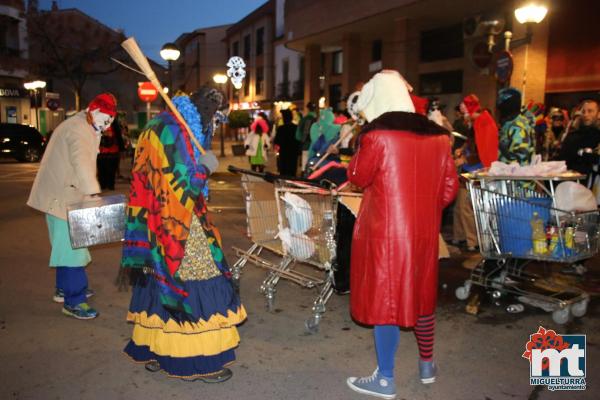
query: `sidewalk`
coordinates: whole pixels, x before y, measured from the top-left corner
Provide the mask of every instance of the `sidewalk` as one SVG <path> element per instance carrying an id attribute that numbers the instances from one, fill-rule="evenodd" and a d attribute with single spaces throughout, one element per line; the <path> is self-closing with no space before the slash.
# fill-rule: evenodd
<path id="1" fill-rule="evenodd" d="M 229 140 L 225 140 L 225 144 L 224 148 L 225 152 L 225 157 L 220 157 L 220 141 L 219 137 L 214 137 L 212 145 L 212 151 L 218 158 L 219 162 L 219 166 L 216 172 L 221 173 L 226 172 L 229 165 L 235 166 L 236 168 L 250 169 L 250 165 L 248 160 L 248 156 L 234 156 L 232 150 L 232 145 L 237 144 L 243 144 L 243 142 Z M 272 172 L 276 172 L 276 154 L 271 150 L 268 154 L 268 162 L 266 170 Z"/>

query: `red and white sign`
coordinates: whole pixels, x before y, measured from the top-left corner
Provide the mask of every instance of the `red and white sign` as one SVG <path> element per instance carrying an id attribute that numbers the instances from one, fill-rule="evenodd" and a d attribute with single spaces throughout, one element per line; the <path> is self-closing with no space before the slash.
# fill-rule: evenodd
<path id="1" fill-rule="evenodd" d="M 141 101 L 146 102 L 151 102 L 155 100 L 158 96 L 158 91 L 151 82 L 138 82 L 138 88 L 137 92 L 139 97 Z"/>

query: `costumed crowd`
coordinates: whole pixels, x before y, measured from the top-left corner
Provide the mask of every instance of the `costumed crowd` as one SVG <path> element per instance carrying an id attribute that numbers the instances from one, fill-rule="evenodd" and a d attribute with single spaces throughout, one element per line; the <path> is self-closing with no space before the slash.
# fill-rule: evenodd
<path id="1" fill-rule="evenodd" d="M 565 160 L 569 168 L 587 175 L 587 187 L 600 190 L 598 147 L 600 140 L 597 100 L 584 100 L 573 112 L 532 103 L 522 108 L 521 92 L 513 88 L 501 89 L 497 98 L 498 122 L 473 93 L 455 107 L 455 123 L 450 123 L 437 99 L 423 99 L 412 94 L 412 88 L 397 71 L 383 70 L 362 86 L 347 101 L 348 114 L 307 103 L 304 116 L 292 109 L 282 110 L 275 124 L 263 113 L 253 123 L 243 145 L 253 172 L 264 173 L 272 148 L 278 153 L 277 168 L 282 176 L 349 186 L 363 193 L 357 214 L 338 205 L 337 254 L 334 285 L 338 293 L 350 293 L 350 312 L 356 321 L 373 327 L 377 367 L 371 376 L 348 378 L 347 385 L 356 392 L 388 399 L 395 399 L 394 365 L 402 328 L 413 328 L 419 355 L 415 360 L 422 384 L 435 382 L 437 369 L 434 359 L 435 327 L 442 213 L 454 201 L 453 242 L 473 252 L 478 248 L 473 213 L 465 183 L 459 181 L 459 174 L 490 166 L 495 161 L 528 165 L 538 153 L 543 160 Z M 235 360 L 234 350 L 241 341 L 236 327 L 246 319 L 246 311 L 234 289 L 217 228 L 211 222 L 204 191 L 210 176 L 218 167 L 218 159 L 209 151 L 204 152 L 196 143 L 208 144 L 214 110 L 207 111 L 207 98 L 198 92 L 172 98 L 184 122 L 167 109 L 150 120 L 138 140 L 132 171 L 121 265 L 133 288 L 127 319 L 133 326 L 132 335 L 123 352 L 151 372 L 163 371 L 172 377 L 221 383 L 233 375 L 228 365 Z M 55 301 L 64 302 L 62 313 L 84 320 L 99 316 L 86 299 L 92 295 L 84 268 L 91 260 L 89 250 L 71 248 L 65 208 L 72 203 L 97 196 L 104 189 L 113 189 L 120 148 L 118 126 L 112 124 L 118 108 L 114 96 L 101 93 L 84 110 L 61 124 L 55 131 L 46 150 L 27 205 L 45 213 L 52 250 L 49 265 L 56 269 Z M 99 151 L 102 132 L 107 131 L 104 148 Z"/>

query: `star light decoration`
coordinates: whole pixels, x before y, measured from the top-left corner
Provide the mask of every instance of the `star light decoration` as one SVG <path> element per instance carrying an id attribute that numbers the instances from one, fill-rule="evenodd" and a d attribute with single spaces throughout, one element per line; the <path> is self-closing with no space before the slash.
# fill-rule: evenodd
<path id="1" fill-rule="evenodd" d="M 237 56 L 232 56 L 228 61 L 226 65 L 230 68 L 227 71 L 227 75 L 230 79 L 234 87 L 237 89 L 241 88 L 242 82 L 246 75 L 245 69 L 246 65 L 244 61 L 241 57 Z"/>

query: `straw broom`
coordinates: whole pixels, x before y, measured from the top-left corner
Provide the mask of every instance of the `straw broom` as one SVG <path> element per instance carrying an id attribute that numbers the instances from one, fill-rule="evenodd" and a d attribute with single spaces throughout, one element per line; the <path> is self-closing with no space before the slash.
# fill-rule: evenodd
<path id="1" fill-rule="evenodd" d="M 142 51 L 133 37 L 130 37 L 120 44 L 134 61 L 147 78 L 155 87 L 158 91 L 171 111 L 179 121 L 185 128 L 191 140 L 200 152 L 201 154 L 205 154 L 205 151 L 193 134 L 189 126 L 174 105 L 168 95 L 164 93 L 163 88 Z"/>

